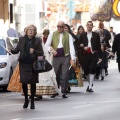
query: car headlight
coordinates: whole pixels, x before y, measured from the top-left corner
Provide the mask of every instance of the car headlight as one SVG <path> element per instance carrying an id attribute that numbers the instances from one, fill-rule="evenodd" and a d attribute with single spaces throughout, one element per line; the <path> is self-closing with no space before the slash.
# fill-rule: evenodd
<path id="1" fill-rule="evenodd" d="M 4 68 L 8 65 L 7 64 L 6 62 L 2 62 L 1 64 L 0 62 L 0 68 Z"/>

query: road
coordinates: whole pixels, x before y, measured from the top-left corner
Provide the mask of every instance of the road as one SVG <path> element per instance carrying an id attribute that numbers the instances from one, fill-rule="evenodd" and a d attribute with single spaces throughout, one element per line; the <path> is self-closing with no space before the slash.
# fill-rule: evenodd
<path id="1" fill-rule="evenodd" d="M 87 81 L 84 81 L 84 87 L 80 88 L 81 87 L 72 87 L 71 91 L 68 95 L 68 99 L 64 99 L 59 96 L 55 98 L 50 98 L 50 96 L 44 96 L 43 100 L 37 101 L 35 101 L 35 110 L 31 110 L 30 108 L 24 109 L 22 108 L 24 101 L 24 99 L 21 93 L 8 92 L 4 92 L 0 91 L 0 120 L 120 120 L 120 75 L 117 69 L 117 65 L 115 61 L 116 60 L 112 60 L 109 65 L 109 75 L 105 77 L 104 81 L 99 80 L 95 80 L 94 83 L 94 87 L 93 85 L 94 92 L 92 93 L 87 93 L 86 90 L 88 84 Z"/>

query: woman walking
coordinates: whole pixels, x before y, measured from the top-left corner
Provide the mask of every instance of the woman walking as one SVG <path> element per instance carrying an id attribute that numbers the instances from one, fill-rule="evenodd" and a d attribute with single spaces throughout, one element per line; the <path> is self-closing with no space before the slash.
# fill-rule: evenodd
<path id="1" fill-rule="evenodd" d="M 22 87 L 25 98 L 25 102 L 24 103 L 23 108 L 27 108 L 29 103 L 28 96 L 28 89 L 27 85 L 30 84 L 31 86 L 31 104 L 30 108 L 33 109 L 35 109 L 34 100 L 34 98 L 36 90 L 36 83 L 38 83 L 38 73 L 35 73 L 33 70 L 33 64 L 34 62 L 37 58 L 37 56 L 43 55 L 43 51 L 40 39 L 39 39 L 34 36 L 37 34 L 37 30 L 36 26 L 32 25 L 28 25 L 30 26 L 27 26 L 25 32 L 25 36 L 19 38 L 19 42 L 17 46 L 14 50 L 11 50 L 11 53 L 16 54 L 20 52 L 19 61 L 20 78 L 20 82 L 22 83 Z"/>

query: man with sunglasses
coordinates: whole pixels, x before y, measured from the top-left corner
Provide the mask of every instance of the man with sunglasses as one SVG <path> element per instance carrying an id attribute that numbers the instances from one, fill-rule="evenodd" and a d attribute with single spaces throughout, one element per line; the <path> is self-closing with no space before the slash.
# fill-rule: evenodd
<path id="1" fill-rule="evenodd" d="M 73 65 L 76 57 L 75 56 L 75 51 L 73 43 L 72 37 L 69 33 L 64 31 L 64 23 L 63 21 L 59 21 L 57 25 L 57 31 L 53 32 L 54 33 L 49 34 L 46 44 L 46 46 L 49 52 L 51 52 L 53 55 L 53 66 L 56 74 L 56 78 L 58 86 L 59 89 L 60 85 L 60 76 L 62 73 L 62 78 L 61 91 L 63 95 L 62 96 L 63 98 L 67 98 L 67 92 L 68 84 L 69 74 L 70 60 L 71 58 Z M 58 94 L 56 94 L 51 97 L 53 98 Z"/>
<path id="2" fill-rule="evenodd" d="M 99 33 L 92 32 L 93 25 L 92 21 L 88 21 L 86 25 L 87 29 L 87 33 L 86 31 L 85 33 L 81 35 L 80 39 L 80 43 L 77 43 L 81 46 L 79 47 L 82 47 L 84 51 L 83 52 L 83 69 L 86 76 L 87 81 L 88 79 L 89 84 L 86 90 L 86 92 L 93 92 L 92 88 L 94 79 L 95 70 L 97 66 L 97 63 L 100 63 L 102 60 L 102 55 L 100 42 L 100 38 L 98 34 Z"/>

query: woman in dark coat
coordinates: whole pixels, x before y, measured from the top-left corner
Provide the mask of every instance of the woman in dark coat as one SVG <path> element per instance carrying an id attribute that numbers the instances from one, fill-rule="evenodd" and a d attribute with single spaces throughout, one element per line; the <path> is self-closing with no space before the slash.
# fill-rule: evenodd
<path id="1" fill-rule="evenodd" d="M 31 26 L 26 27 L 25 34 L 25 36 L 19 38 L 19 41 L 17 47 L 13 50 L 11 50 L 11 53 L 16 54 L 20 52 L 19 61 L 20 78 L 20 82 L 22 83 L 22 87 L 25 98 L 25 102 L 23 106 L 23 108 L 27 108 L 29 103 L 28 96 L 28 89 L 27 84 L 30 84 L 31 86 L 31 104 L 30 108 L 33 109 L 35 109 L 34 100 L 34 98 L 36 90 L 36 83 L 38 83 L 38 73 L 35 73 L 33 70 L 33 65 L 34 61 L 38 58 L 36 57 L 39 56 L 43 55 L 43 51 L 40 39 L 36 38 L 35 36 L 37 33 L 37 28 L 33 25 L 29 25 Z"/>

